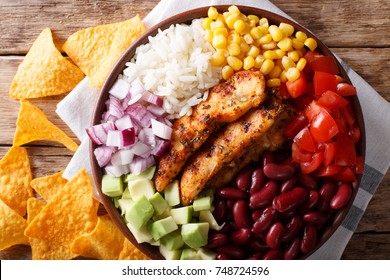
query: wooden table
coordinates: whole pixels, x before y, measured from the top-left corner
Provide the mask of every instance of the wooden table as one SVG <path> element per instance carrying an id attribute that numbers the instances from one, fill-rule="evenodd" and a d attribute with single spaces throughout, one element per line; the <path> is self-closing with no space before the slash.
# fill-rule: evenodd
<path id="1" fill-rule="evenodd" d="M 56 41 L 56 45 L 61 46 L 69 35 L 78 30 L 93 26 L 125 20 L 139 13 L 142 18 L 160 1 L 156 0 L 140 1 L 134 0 L 102 1 L 74 1 L 38 0 L 30 1 L 0 0 L 0 142 L 0 158 L 4 155 L 11 146 L 20 102 L 9 99 L 8 88 L 19 64 L 33 42 L 45 27 L 51 27 Z M 328 1 L 294 0 L 287 1 L 272 0 L 273 3 L 318 35 L 328 46 L 379 92 L 386 100 L 390 102 L 390 81 L 389 77 L 390 61 L 390 2 L 378 0 L 358 0 L 354 1 L 346 0 Z M 342 257 L 344 259 L 390 259 L 390 172 L 387 172 Z M 45 141 L 39 141 L 26 146 L 30 157 L 33 177 L 45 176 L 64 169 L 73 155 L 70 151 L 56 143 Z M 33 102 L 47 114 L 49 119 L 70 135 L 77 141 L 76 137 L 54 112 L 56 105 L 64 96 L 33 100 Z M 0 253 L 0 259 L 28 259 L 32 256 L 28 246 L 15 246 Z"/>

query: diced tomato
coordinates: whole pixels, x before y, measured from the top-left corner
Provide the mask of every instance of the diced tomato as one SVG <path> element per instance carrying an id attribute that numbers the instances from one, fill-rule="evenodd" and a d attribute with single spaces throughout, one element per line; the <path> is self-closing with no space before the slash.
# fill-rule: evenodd
<path id="1" fill-rule="evenodd" d="M 289 124 L 285 127 L 284 134 L 287 138 L 292 139 L 296 136 L 299 131 L 309 124 L 309 123 L 305 115 L 301 112 L 299 112 Z"/>
<path id="2" fill-rule="evenodd" d="M 322 95 L 325 91 L 329 90 L 335 92 L 337 92 L 337 80 L 336 76 L 325 72 L 316 71 L 314 74 L 313 80 L 314 88 L 315 95 L 318 96 Z"/>
<path id="3" fill-rule="evenodd" d="M 317 104 L 321 106 L 325 107 L 329 109 L 337 109 L 346 106 L 348 103 L 348 101 L 336 93 L 328 90 L 323 93 L 317 101 Z"/>
<path id="4" fill-rule="evenodd" d="M 336 80 L 338 84 L 341 83 L 343 83 L 345 81 L 344 78 L 339 75 L 334 75 L 336 76 Z"/>
<path id="5" fill-rule="evenodd" d="M 312 157 L 312 153 L 306 152 L 300 149 L 298 145 L 295 143 L 293 143 L 291 148 L 292 150 L 292 159 L 294 162 L 301 163 L 311 161 Z"/>
<path id="6" fill-rule="evenodd" d="M 318 105 L 316 101 L 314 100 L 307 106 L 305 110 L 305 114 L 309 122 L 311 122 L 312 121 L 314 117 L 318 115 L 322 108 L 319 106 Z"/>
<path id="7" fill-rule="evenodd" d="M 356 164 L 356 152 L 354 143 L 352 138 L 350 137 L 346 134 L 342 132 L 340 132 L 337 136 L 336 140 L 335 153 L 335 162 L 337 165 L 344 166 L 355 166 Z"/>
<path id="8" fill-rule="evenodd" d="M 354 143 L 357 144 L 359 141 L 361 136 L 361 132 L 359 126 L 357 124 L 353 124 L 355 125 L 351 128 L 349 130 L 347 134 L 352 138 Z"/>
<path id="9" fill-rule="evenodd" d="M 357 94 L 357 90 L 356 89 L 353 85 L 346 83 L 338 83 L 337 88 L 337 93 L 341 96 L 352 96 Z"/>
<path id="10" fill-rule="evenodd" d="M 306 78 L 303 72 L 301 72 L 300 76 L 297 80 L 293 81 L 287 81 L 286 84 L 287 89 L 291 97 L 296 98 L 305 93 L 306 93 Z"/>
<path id="11" fill-rule="evenodd" d="M 331 115 L 323 108 L 318 106 L 319 108 L 319 113 L 314 116 L 310 122 L 310 131 L 315 141 L 320 142 L 327 142 L 339 132 L 338 127 L 335 121 Z"/>
<path id="12" fill-rule="evenodd" d="M 340 171 L 342 167 L 335 164 L 331 164 L 333 165 L 326 166 L 322 166 L 318 168 L 317 176 L 322 177 L 326 177 L 331 176 L 336 174 Z"/>
<path id="13" fill-rule="evenodd" d="M 364 160 L 362 156 L 357 156 L 356 159 L 355 174 L 363 174 L 364 168 Z"/>
<path id="14" fill-rule="evenodd" d="M 279 94 L 278 94 L 280 99 L 285 100 L 291 97 L 287 89 L 286 83 L 282 83 L 279 87 Z"/>
<path id="15" fill-rule="evenodd" d="M 348 125 L 352 127 L 354 124 L 356 120 L 356 119 L 355 115 L 353 111 L 352 105 L 349 101 L 348 104 L 344 107 L 340 109 L 342 114 L 342 115 L 346 121 Z"/>
<path id="16" fill-rule="evenodd" d="M 314 59 L 321 57 L 324 57 L 324 55 L 317 51 L 307 51 L 305 55 L 304 56 L 304 57 L 306 60 L 309 65 Z"/>
<path id="17" fill-rule="evenodd" d="M 311 68 L 308 63 L 307 63 L 302 72 L 305 74 L 307 81 L 312 81 L 314 75 L 314 71 Z"/>
<path id="18" fill-rule="evenodd" d="M 314 56 L 309 63 L 310 66 L 313 71 L 319 71 L 324 72 L 335 75 L 339 73 L 339 69 L 335 60 L 332 56 Z"/>
<path id="19" fill-rule="evenodd" d="M 356 180 L 355 174 L 354 173 L 350 167 L 343 167 L 334 175 L 330 176 L 333 180 L 341 182 L 355 182 Z"/>
<path id="20" fill-rule="evenodd" d="M 335 157 L 336 146 L 335 142 L 330 142 L 328 143 L 324 143 L 324 164 L 325 166 L 329 166 L 333 161 Z"/>
<path id="21" fill-rule="evenodd" d="M 334 110 L 332 114 L 337 124 L 339 131 L 341 131 L 345 133 L 349 132 L 348 131 L 347 127 L 347 123 L 340 110 Z"/>
<path id="22" fill-rule="evenodd" d="M 317 152 L 312 155 L 312 159 L 309 161 L 300 163 L 301 170 L 303 174 L 306 174 L 311 173 L 317 169 L 321 164 L 323 160 L 323 153 L 321 152 Z"/>
<path id="23" fill-rule="evenodd" d="M 293 141 L 302 149 L 309 152 L 315 152 L 316 150 L 315 144 L 308 127 L 304 127 L 301 131 L 299 131 L 297 135 L 294 137 Z"/>

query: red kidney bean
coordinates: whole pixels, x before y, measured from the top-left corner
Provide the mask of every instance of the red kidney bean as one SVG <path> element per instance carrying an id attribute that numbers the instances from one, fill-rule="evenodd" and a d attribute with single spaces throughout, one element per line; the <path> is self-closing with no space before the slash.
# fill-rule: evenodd
<path id="1" fill-rule="evenodd" d="M 252 256 L 252 257 L 246 259 L 249 260 L 261 260 L 263 256 L 263 254 L 258 252 L 256 254 L 255 252 Z"/>
<path id="2" fill-rule="evenodd" d="M 271 163 L 275 163 L 276 161 L 275 154 L 273 152 L 269 151 L 265 151 L 263 154 L 262 159 L 262 165 L 263 167 L 268 164 Z"/>
<path id="3" fill-rule="evenodd" d="M 294 175 L 295 171 L 295 170 L 292 166 L 287 164 L 283 164 L 269 163 L 263 167 L 263 171 L 266 177 L 267 176 L 269 179 L 274 180 L 286 180 L 290 178 Z"/>
<path id="4" fill-rule="evenodd" d="M 237 176 L 235 181 L 237 188 L 245 192 L 249 189 L 251 185 L 251 181 L 253 170 L 253 168 L 246 168 L 242 170 L 241 170 L 239 174 Z"/>
<path id="5" fill-rule="evenodd" d="M 263 257 L 263 260 L 279 260 L 283 259 L 283 251 L 280 249 L 272 249 L 266 253 Z"/>
<path id="6" fill-rule="evenodd" d="M 300 187 L 297 187 L 286 193 L 283 193 L 274 198 L 272 205 L 273 205 L 273 208 L 280 212 L 287 212 L 292 209 L 294 209 L 304 203 L 307 197 L 307 192 L 304 188 Z"/>
<path id="7" fill-rule="evenodd" d="M 230 239 L 235 243 L 241 245 L 247 244 L 250 241 L 251 237 L 251 230 L 248 228 L 244 228 L 244 227 L 232 233 Z"/>
<path id="8" fill-rule="evenodd" d="M 251 217 L 252 215 L 252 220 L 255 222 L 259 219 L 262 214 L 264 210 L 265 209 L 257 209 L 253 211 Z"/>
<path id="9" fill-rule="evenodd" d="M 269 228 L 275 221 L 277 217 L 277 212 L 272 206 L 265 208 L 258 220 L 253 224 L 252 231 L 258 233 L 262 233 L 267 232 Z"/>
<path id="10" fill-rule="evenodd" d="M 337 185 L 333 183 L 326 183 L 326 184 L 322 186 L 319 192 L 321 196 L 317 208 L 319 211 L 324 213 L 327 212 L 330 206 L 330 202 L 332 198 L 333 198 L 337 191 Z"/>
<path id="11" fill-rule="evenodd" d="M 270 227 L 266 236 L 266 242 L 268 246 L 272 249 L 275 249 L 280 247 L 282 240 L 283 234 L 284 236 L 285 230 L 283 225 L 281 222 L 277 222 Z"/>
<path id="12" fill-rule="evenodd" d="M 217 248 L 217 253 L 222 254 L 220 253 L 225 254 L 231 258 L 236 259 L 244 259 L 246 255 L 244 248 L 240 247 L 241 246 L 230 244 L 228 244 Z"/>
<path id="13" fill-rule="evenodd" d="M 216 233 L 214 234 L 210 234 L 208 237 L 208 244 L 205 246 L 208 248 L 215 248 L 220 247 L 226 244 L 229 240 L 228 236 L 224 234 L 220 233 Z"/>
<path id="14" fill-rule="evenodd" d="M 349 183 L 342 183 L 339 187 L 336 194 L 334 196 L 331 200 L 330 203 L 330 207 L 333 209 L 340 209 L 346 206 L 350 200 L 351 199 L 353 190 L 351 184 Z"/>
<path id="15" fill-rule="evenodd" d="M 299 212 L 302 213 L 306 213 L 311 210 L 315 208 L 318 203 L 320 199 L 320 195 L 318 191 L 312 190 L 310 190 L 308 196 L 308 197 L 304 203 L 299 207 Z"/>
<path id="16" fill-rule="evenodd" d="M 300 245 L 300 249 L 302 253 L 306 254 L 313 250 L 317 242 L 317 230 L 315 226 L 310 224 L 307 224 L 304 229 L 302 240 Z"/>
<path id="17" fill-rule="evenodd" d="M 257 252 L 265 252 L 269 250 L 270 249 L 267 244 L 263 241 L 259 239 L 254 239 L 250 241 L 249 246 L 252 251 Z"/>
<path id="18" fill-rule="evenodd" d="M 316 179 L 314 178 L 309 174 L 298 174 L 298 180 L 299 184 L 308 189 L 312 189 L 316 190 L 318 189 L 318 185 Z"/>
<path id="19" fill-rule="evenodd" d="M 263 168 L 259 168 L 255 170 L 254 170 L 252 174 L 251 186 L 250 187 L 249 193 L 252 194 L 260 190 L 264 185 L 266 181 L 266 178 L 262 169 Z"/>
<path id="20" fill-rule="evenodd" d="M 296 186 L 298 181 L 297 177 L 293 177 L 289 179 L 284 181 L 281 185 L 280 192 L 281 190 L 281 194 L 282 193 L 286 192 L 292 189 Z"/>
<path id="21" fill-rule="evenodd" d="M 296 237 L 286 248 L 285 252 L 284 253 L 284 259 L 287 260 L 291 260 L 296 259 L 300 252 L 300 248 L 301 242 L 300 238 Z"/>
<path id="22" fill-rule="evenodd" d="M 225 200 L 217 198 L 214 201 L 214 208 L 213 215 L 216 220 L 220 225 L 222 223 L 226 220 L 224 220 L 227 210 L 227 208 Z"/>
<path id="23" fill-rule="evenodd" d="M 216 192 L 216 195 L 228 199 L 243 199 L 247 198 L 247 193 L 235 188 L 227 187 L 221 187 L 223 188 L 219 188 Z"/>
<path id="24" fill-rule="evenodd" d="M 216 260 L 230 260 L 230 257 L 226 254 L 222 253 L 219 253 L 218 255 L 217 253 Z"/>
<path id="25" fill-rule="evenodd" d="M 321 225 L 325 223 L 327 221 L 328 217 L 328 216 L 320 212 L 308 212 L 310 213 L 306 213 L 303 217 L 303 220 L 307 223 L 309 223 L 315 225 Z"/>
<path id="26" fill-rule="evenodd" d="M 295 238 L 301 229 L 303 224 L 303 219 L 301 216 L 297 215 L 295 215 L 285 227 L 285 233 L 281 240 L 284 242 L 288 242 Z"/>
<path id="27" fill-rule="evenodd" d="M 247 201 L 243 200 L 237 200 L 234 204 L 232 209 L 233 215 L 234 220 L 238 227 L 241 228 L 246 227 L 250 228 L 252 225 L 249 213 L 249 209 Z"/>
<path id="28" fill-rule="evenodd" d="M 250 206 L 252 209 L 256 209 L 264 207 L 270 205 L 275 196 L 279 194 L 279 188 L 278 184 L 274 181 L 268 181 L 261 190 L 251 195 L 250 196 L 249 203 L 250 201 Z"/>

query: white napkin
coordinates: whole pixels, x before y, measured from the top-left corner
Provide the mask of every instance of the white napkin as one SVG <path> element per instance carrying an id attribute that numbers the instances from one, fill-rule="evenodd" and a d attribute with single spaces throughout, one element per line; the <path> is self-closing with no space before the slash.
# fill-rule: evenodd
<path id="1" fill-rule="evenodd" d="M 341 226 L 335 233 L 310 259 L 339 259 L 358 224 L 369 202 L 390 165 L 390 150 L 388 146 L 390 139 L 390 128 L 388 122 L 385 122 L 383 116 L 390 116 L 390 104 L 385 100 L 356 73 L 341 61 L 349 76 L 358 91 L 358 97 L 360 101 L 365 119 L 366 135 L 367 140 L 365 170 L 357 196 L 351 209 Z M 95 90 L 88 87 L 86 78 L 62 101 L 58 104 L 57 113 L 80 139 L 82 143 L 66 169 L 63 177 L 71 179 L 80 168 L 91 170 L 89 160 L 88 139 L 85 135 L 85 128 L 89 126 L 94 105 L 98 97 Z M 145 17 L 144 22 L 148 29 L 162 20 L 184 11 L 198 7 L 224 4 L 228 5 L 235 4 L 255 7 L 271 11 L 289 17 L 268 0 L 259 1 L 253 0 L 228 1 L 224 0 L 199 0 L 195 1 L 185 0 L 163 0 Z"/>

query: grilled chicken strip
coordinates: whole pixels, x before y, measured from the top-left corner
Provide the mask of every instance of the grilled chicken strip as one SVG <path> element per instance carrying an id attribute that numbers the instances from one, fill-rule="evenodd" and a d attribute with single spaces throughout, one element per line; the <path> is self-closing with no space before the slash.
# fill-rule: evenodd
<path id="1" fill-rule="evenodd" d="M 173 129 L 170 146 L 167 152 L 159 159 L 156 173 L 154 178 L 155 186 L 158 191 L 162 191 L 177 175 L 182 169 L 189 157 L 205 142 L 212 132 L 216 130 L 224 124 L 232 122 L 238 119 L 254 107 L 258 107 L 266 97 L 264 76 L 258 71 L 241 71 L 236 73 L 226 81 L 217 85 L 210 90 L 208 99 L 196 106 L 191 116 L 185 116 L 175 121 L 172 127 Z"/>
<path id="2" fill-rule="evenodd" d="M 273 151 L 280 149 L 286 140 L 283 134 L 284 128 L 291 120 L 295 114 L 295 111 L 288 105 L 286 109 L 278 116 L 271 128 L 257 141 L 248 147 L 242 152 L 242 156 L 236 158 L 227 164 L 226 164 L 207 182 L 206 187 L 215 189 L 224 186 L 233 180 L 239 172 L 251 162 L 257 162 L 264 151 L 268 150 Z"/>
<path id="3" fill-rule="evenodd" d="M 258 108 L 252 108 L 249 112 L 239 119 L 227 125 L 210 137 L 200 149 L 190 158 L 183 171 L 180 183 L 181 197 L 182 203 L 185 205 L 189 204 L 201 191 L 205 187 L 207 182 L 224 166 L 247 153 L 247 148 L 258 142 L 274 123 L 276 118 L 285 110 L 286 106 L 276 99 L 272 99 L 268 104 L 263 104 Z"/>

